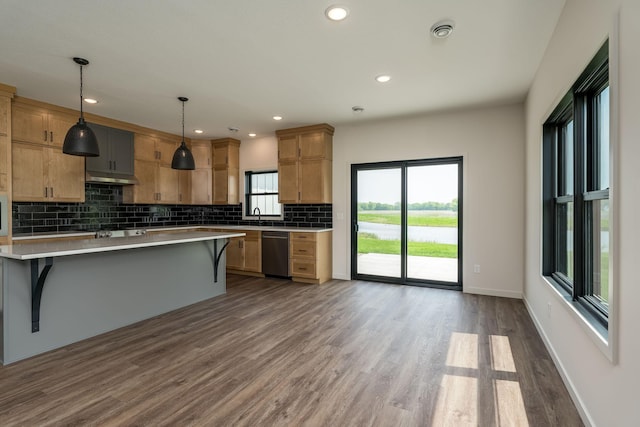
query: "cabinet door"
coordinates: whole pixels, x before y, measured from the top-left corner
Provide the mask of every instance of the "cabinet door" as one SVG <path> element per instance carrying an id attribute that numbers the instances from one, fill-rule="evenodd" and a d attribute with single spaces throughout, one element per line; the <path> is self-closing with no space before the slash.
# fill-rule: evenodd
<path id="1" fill-rule="evenodd" d="M 15 141 L 12 145 L 12 179 L 13 201 L 45 201 L 45 147 L 40 145 L 23 144 Z"/>
<path id="2" fill-rule="evenodd" d="M 48 156 L 47 171 L 47 175 L 49 187 L 49 201 L 72 202 L 85 202 L 85 166 L 84 157 L 67 155 L 62 152 L 60 148 L 54 147 L 46 149 Z"/>
<path id="3" fill-rule="evenodd" d="M 226 265 L 228 269 L 244 270 L 244 261 L 245 257 L 244 250 L 244 237 L 235 237 L 230 239 L 230 242 L 226 250 Z"/>
<path id="4" fill-rule="evenodd" d="M 96 136 L 100 152 L 99 157 L 86 157 L 86 167 L 88 171 L 100 172 L 107 173 L 111 172 L 110 168 L 109 145 L 109 140 L 108 129 L 107 127 L 95 124 L 88 124 Z"/>
<path id="5" fill-rule="evenodd" d="M 278 173 L 279 203 L 298 203 L 298 162 L 292 161 L 294 162 L 279 162 L 278 169 Z"/>
<path id="6" fill-rule="evenodd" d="M 228 143 L 223 145 L 214 145 L 212 150 L 213 152 L 213 167 L 226 167 L 229 163 L 229 147 Z"/>
<path id="7" fill-rule="evenodd" d="M 228 171 L 226 167 L 217 168 L 217 167 L 213 169 L 213 202 L 216 204 L 228 204 Z"/>
<path id="8" fill-rule="evenodd" d="M 187 170 L 178 170 L 178 202 L 181 204 L 191 204 L 191 171 Z"/>
<path id="9" fill-rule="evenodd" d="M 156 195 L 156 175 L 157 163 L 154 161 L 148 161 L 136 160 L 135 165 L 136 177 L 139 183 L 131 186 L 125 186 L 127 192 L 131 192 L 134 197 L 127 198 L 127 202 L 136 203 L 158 203 Z"/>
<path id="10" fill-rule="evenodd" d="M 196 169 L 211 168 L 211 143 L 208 141 L 192 141 L 192 145 L 191 150 L 194 158 L 195 164 Z"/>
<path id="11" fill-rule="evenodd" d="M 297 160 L 298 156 L 298 138 L 296 134 L 292 136 L 285 136 L 279 137 L 278 142 L 278 159 L 281 160 L 290 161 Z"/>
<path id="12" fill-rule="evenodd" d="M 200 205 L 212 204 L 212 169 L 197 169 L 192 171 L 191 172 L 191 204 Z"/>
<path id="13" fill-rule="evenodd" d="M 157 191 L 159 194 L 159 201 L 163 203 L 178 203 L 179 195 L 179 183 L 178 170 L 172 169 L 168 166 L 164 166 L 160 165 L 157 170 Z"/>
<path id="14" fill-rule="evenodd" d="M 135 146 L 134 153 L 134 160 L 157 161 L 158 159 L 156 148 L 156 139 L 147 135 L 139 134 L 135 134 L 134 141 Z"/>
<path id="15" fill-rule="evenodd" d="M 330 172 L 330 162 L 325 160 L 301 160 L 299 163 L 299 180 L 298 182 L 300 193 L 299 203 L 331 203 Z"/>
<path id="16" fill-rule="evenodd" d="M 9 177 L 9 137 L 5 135 L 0 135 L 0 191 L 7 191 L 10 180 Z"/>
<path id="17" fill-rule="evenodd" d="M 12 139 L 18 141 L 31 142 L 41 144 L 47 144 L 49 140 L 49 136 L 46 132 L 47 120 L 47 114 L 45 111 L 14 103 L 12 111 Z"/>
<path id="18" fill-rule="evenodd" d="M 328 145 L 325 138 L 326 134 L 323 132 L 316 132 L 314 133 L 308 133 L 300 135 L 300 151 L 299 155 L 300 159 L 322 159 L 327 158 L 328 152 Z"/>
<path id="19" fill-rule="evenodd" d="M 244 270 L 249 271 L 258 272 L 262 272 L 261 259 L 261 242 L 259 238 L 254 239 L 254 238 L 245 237 Z"/>
<path id="20" fill-rule="evenodd" d="M 173 141 L 161 139 L 158 139 L 157 142 L 156 147 L 159 154 L 159 161 L 161 166 L 170 166 L 175 152 L 179 145 Z"/>
<path id="21" fill-rule="evenodd" d="M 110 128 L 108 137 L 109 141 L 109 159 L 112 161 L 111 166 L 111 171 L 118 174 L 133 175 L 134 173 L 134 138 L 132 133 L 118 129 Z"/>
<path id="22" fill-rule="evenodd" d="M 58 147 L 62 147 L 68 130 L 77 123 L 79 117 L 74 117 L 74 116 L 56 112 L 48 114 L 48 127 L 49 137 L 48 144 Z"/>

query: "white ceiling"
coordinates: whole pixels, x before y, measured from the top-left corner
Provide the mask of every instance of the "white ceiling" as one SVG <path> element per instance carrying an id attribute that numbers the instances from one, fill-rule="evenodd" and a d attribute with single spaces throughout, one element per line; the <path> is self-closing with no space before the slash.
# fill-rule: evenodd
<path id="1" fill-rule="evenodd" d="M 17 87 L 18 95 L 76 109 L 79 105 L 79 67 L 70 59 L 78 55 L 91 61 L 84 71 L 85 97 L 98 98 L 99 105 L 85 105 L 85 111 L 177 134 L 181 134 L 181 108 L 178 96 L 190 97 L 186 107 L 186 137 L 233 137 L 245 140 L 249 131 L 265 137 L 278 129 L 325 122 L 333 125 L 471 106 L 523 101 L 564 5 L 564 0 L 346 0 L 342 2 L 351 12 L 343 22 L 327 21 L 323 11 L 336 0 L 108 0 L 0 0 L 0 82 Z M 448 39 L 440 40 L 430 36 L 431 25 L 446 18 L 455 21 L 455 30 Z M 393 79 L 387 84 L 376 83 L 374 76 L 389 73 Z M 355 104 L 366 109 L 358 115 L 351 110 Z M 203 136 L 193 134 L 195 127 L 206 130 Z M 235 136 L 227 130 L 229 126 L 241 129 Z M 271 118 L 276 114 L 285 117 L 280 123 Z"/>

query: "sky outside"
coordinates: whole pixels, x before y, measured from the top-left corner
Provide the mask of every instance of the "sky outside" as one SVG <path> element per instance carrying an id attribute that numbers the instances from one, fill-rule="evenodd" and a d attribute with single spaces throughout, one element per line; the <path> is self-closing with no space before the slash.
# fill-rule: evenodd
<path id="1" fill-rule="evenodd" d="M 418 166 L 408 167 L 408 203 L 425 202 L 431 201 L 447 203 L 458 197 L 458 164 L 453 164 L 443 165 Z M 392 204 L 400 202 L 401 194 L 401 174 L 399 168 L 390 169 L 368 170 L 358 172 L 358 202 L 374 202 Z"/>

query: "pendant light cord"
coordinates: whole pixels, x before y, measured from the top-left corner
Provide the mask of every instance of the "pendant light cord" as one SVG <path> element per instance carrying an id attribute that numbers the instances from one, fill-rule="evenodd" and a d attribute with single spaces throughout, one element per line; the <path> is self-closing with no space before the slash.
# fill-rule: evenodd
<path id="1" fill-rule="evenodd" d="M 81 116 L 79 117 L 83 118 L 83 104 L 82 106 L 83 98 L 83 67 L 84 66 L 80 65 L 80 108 Z"/>
<path id="2" fill-rule="evenodd" d="M 184 131 L 185 121 L 184 119 L 185 115 L 184 110 L 185 112 L 185 101 L 182 101 L 182 141 L 184 144 Z"/>

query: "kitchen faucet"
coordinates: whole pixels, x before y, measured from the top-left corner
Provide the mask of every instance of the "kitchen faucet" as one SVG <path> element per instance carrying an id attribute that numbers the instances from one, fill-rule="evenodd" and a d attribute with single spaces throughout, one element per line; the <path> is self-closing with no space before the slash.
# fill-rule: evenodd
<path id="1" fill-rule="evenodd" d="M 252 214 L 255 216 L 256 210 L 257 210 L 258 214 L 258 218 L 259 226 L 261 223 L 261 212 L 259 208 L 260 207 L 255 207 Z"/>

